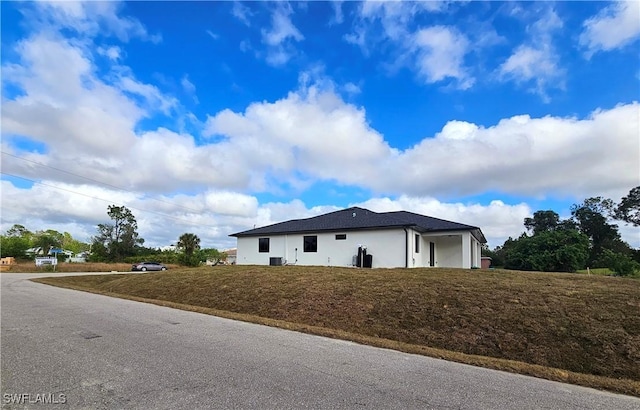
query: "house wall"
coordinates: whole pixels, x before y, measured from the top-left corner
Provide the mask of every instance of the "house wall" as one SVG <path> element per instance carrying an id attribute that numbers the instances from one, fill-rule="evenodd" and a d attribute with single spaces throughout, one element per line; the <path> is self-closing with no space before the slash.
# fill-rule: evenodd
<path id="1" fill-rule="evenodd" d="M 481 266 L 481 244 L 468 232 L 421 234 L 411 229 L 402 229 L 354 231 L 309 234 L 317 236 L 317 252 L 303 252 L 303 234 L 261 236 L 270 238 L 269 253 L 258 253 L 258 237 L 239 237 L 238 242 L 236 264 L 269 265 L 271 257 L 283 257 L 283 263 L 303 265 L 330 266 L 352 266 L 354 257 L 360 244 L 366 246 L 368 254 L 373 255 L 373 267 L 389 268 L 396 267 L 405 267 L 406 262 L 411 267 L 430 267 L 430 243 L 434 242 L 434 267 L 468 268 Z M 344 240 L 335 240 L 336 234 L 344 234 L 348 237 Z M 419 252 L 416 252 L 415 242 L 419 241 Z"/>
<path id="2" fill-rule="evenodd" d="M 353 256 L 357 255 L 357 250 L 360 245 L 366 246 L 368 254 L 373 255 L 373 267 L 389 268 L 394 267 L 405 267 L 405 229 L 389 229 L 373 231 L 352 231 L 310 234 L 318 237 L 317 252 L 303 252 L 303 234 L 296 234 L 261 236 L 270 238 L 269 253 L 258 253 L 258 237 L 238 237 L 237 255 L 236 264 L 245 264 L 268 265 L 271 257 L 282 257 L 288 264 L 330 266 L 353 266 Z M 336 234 L 346 234 L 346 240 L 336 240 Z M 410 239 L 414 236 L 410 234 Z"/>
<path id="3" fill-rule="evenodd" d="M 463 267 L 463 258 L 462 245 L 463 239 L 462 235 L 449 235 L 445 236 L 438 236 L 432 237 L 436 244 L 436 267 L 452 267 L 459 268 Z"/>
<path id="4" fill-rule="evenodd" d="M 408 229 L 409 233 L 410 247 L 409 245 L 410 257 L 409 267 L 430 267 L 430 242 L 436 243 L 434 263 L 437 261 L 437 253 L 438 251 L 437 238 L 433 236 L 425 235 L 411 229 Z M 419 252 L 416 252 L 416 242 L 419 242 Z"/>

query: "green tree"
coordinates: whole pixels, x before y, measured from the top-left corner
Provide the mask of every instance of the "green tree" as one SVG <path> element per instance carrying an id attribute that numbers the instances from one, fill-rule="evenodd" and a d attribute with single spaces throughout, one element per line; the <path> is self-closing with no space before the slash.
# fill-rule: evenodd
<path id="1" fill-rule="evenodd" d="M 199 258 L 201 262 L 206 262 L 208 259 L 214 265 L 216 265 L 227 257 L 226 253 L 220 251 L 214 248 L 208 248 L 206 249 L 201 249 L 199 252 Z"/>
<path id="2" fill-rule="evenodd" d="M 533 218 L 525 218 L 524 223 L 525 228 L 529 231 L 534 235 L 542 232 L 554 230 L 557 228 L 560 223 L 560 219 L 558 214 L 552 210 L 548 210 L 544 211 L 540 210 L 541 211 L 537 211 L 533 214 Z"/>
<path id="3" fill-rule="evenodd" d="M 188 256 L 194 255 L 194 252 L 200 249 L 200 238 L 196 235 L 192 233 L 185 233 L 180 236 L 177 244 L 177 248 L 181 250 Z"/>
<path id="4" fill-rule="evenodd" d="M 21 237 L 30 240 L 33 234 L 27 229 L 22 225 L 18 224 L 14 224 L 12 227 L 7 230 L 6 235 L 6 236 L 13 237 Z"/>
<path id="5" fill-rule="evenodd" d="M 200 255 L 196 252 L 200 250 L 200 238 L 196 235 L 192 233 L 185 233 L 180 236 L 178 241 L 176 245 L 178 249 L 182 252 L 180 259 L 182 263 L 188 266 L 195 266 L 199 265 L 200 261 Z"/>
<path id="6" fill-rule="evenodd" d="M 633 275 L 640 270 L 640 264 L 634 260 L 628 255 L 621 253 L 617 253 L 607 249 L 602 251 L 601 261 L 601 265 L 605 266 L 612 270 L 617 276 L 629 276 Z"/>
<path id="7" fill-rule="evenodd" d="M 16 236 L 2 235 L 0 238 L 0 257 L 7 257 L 24 258 L 27 256 L 25 251 L 31 247 L 31 245 L 29 241 L 26 237 Z"/>
<path id="8" fill-rule="evenodd" d="M 0 236 L 0 256 L 5 257 L 26 258 L 27 256 L 26 251 L 33 246 L 32 243 L 32 233 L 22 225 L 18 224 L 15 224 L 6 231 L 5 235 Z"/>
<path id="9" fill-rule="evenodd" d="M 629 194 L 621 199 L 621 202 L 617 206 L 614 214 L 616 219 L 624 221 L 633 225 L 634 226 L 640 226 L 640 185 L 630 190 Z"/>
<path id="10" fill-rule="evenodd" d="M 62 246 L 64 236 L 60 232 L 53 230 L 49 230 L 43 231 L 37 231 L 33 236 L 32 242 L 34 246 L 42 249 L 42 254 L 47 255 L 52 248 L 58 247 L 58 248 Z"/>
<path id="11" fill-rule="evenodd" d="M 589 266 L 593 266 L 595 262 L 601 259 L 601 255 L 604 249 L 608 249 L 617 252 L 629 252 L 629 247 L 621 239 L 617 225 L 608 223 L 607 217 L 613 214 L 615 206 L 611 200 L 600 197 L 587 198 L 582 204 L 574 204 L 571 208 L 572 218 L 575 220 L 580 231 L 588 237 L 590 241 L 590 249 L 588 261 Z"/>
<path id="12" fill-rule="evenodd" d="M 589 240 L 587 236 L 575 230 L 556 230 L 552 231 L 546 231 L 530 237 L 523 234 L 520 238 L 509 244 L 505 259 L 505 267 L 510 269 L 544 271 L 573 272 L 584 267 L 589 254 Z"/>
<path id="13" fill-rule="evenodd" d="M 82 242 L 73 238 L 69 232 L 63 232 L 62 247 L 63 249 L 71 251 L 76 254 L 84 251 L 88 251 L 90 248 L 90 244 Z"/>
<path id="14" fill-rule="evenodd" d="M 113 220 L 113 224 L 99 224 L 97 228 L 98 234 L 93 240 L 92 252 L 98 252 L 96 257 L 109 261 L 122 261 L 125 257 L 134 255 L 136 252 L 136 247 L 144 243 L 143 239 L 138 237 L 137 228 L 137 222 L 134 216 L 130 210 L 123 206 L 109 205 L 107 214 Z"/>
<path id="15" fill-rule="evenodd" d="M 491 267 L 504 267 L 504 259 L 500 253 L 501 247 L 497 245 L 493 250 L 489 248 L 486 244 L 484 244 L 481 251 L 481 256 L 491 257 Z"/>

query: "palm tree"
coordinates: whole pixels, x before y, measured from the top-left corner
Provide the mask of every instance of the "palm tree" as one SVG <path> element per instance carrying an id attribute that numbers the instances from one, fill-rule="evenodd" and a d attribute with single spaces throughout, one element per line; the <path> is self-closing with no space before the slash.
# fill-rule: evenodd
<path id="1" fill-rule="evenodd" d="M 183 250 L 187 256 L 191 256 L 195 251 L 200 249 L 200 238 L 196 235 L 192 233 L 183 233 L 179 238 L 177 245 L 178 248 Z"/>

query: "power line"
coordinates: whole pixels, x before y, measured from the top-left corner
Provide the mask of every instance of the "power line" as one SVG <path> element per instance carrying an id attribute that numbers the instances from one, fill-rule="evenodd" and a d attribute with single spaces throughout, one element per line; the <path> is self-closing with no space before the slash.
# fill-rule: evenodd
<path id="1" fill-rule="evenodd" d="M 106 202 L 113 204 L 116 201 L 101 198 L 75 191 L 53 185 L 38 181 L 12 174 L 0 171 L 0 174 L 17 178 L 31 182 L 37 184 L 57 189 L 71 193 Z M 125 206 L 132 209 L 140 211 L 155 214 L 167 218 L 173 219 L 179 221 L 184 222 L 191 225 L 195 225 L 197 224 L 191 221 L 154 211 L 148 210 L 143 209 L 123 204 L 118 204 L 121 206 Z M 216 227 L 213 225 L 208 225 L 211 227 Z M 196 225 L 203 226 L 201 223 Z"/>
<path id="2" fill-rule="evenodd" d="M 112 188 L 126 192 L 136 194 L 134 191 L 104 182 L 81 175 L 68 171 L 48 165 L 32 160 L 28 159 L 9 153 L 2 151 L 0 151 L 2 154 L 27 162 L 40 166 L 58 171 L 59 172 L 74 176 L 80 178 L 96 183 Z M 148 198 L 151 200 L 182 208 L 194 212 L 200 212 L 200 211 L 184 206 L 167 201 L 155 198 Z"/>

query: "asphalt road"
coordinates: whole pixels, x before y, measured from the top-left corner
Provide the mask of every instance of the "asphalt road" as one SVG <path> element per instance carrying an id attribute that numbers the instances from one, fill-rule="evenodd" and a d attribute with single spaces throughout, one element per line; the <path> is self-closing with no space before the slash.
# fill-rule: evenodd
<path id="1" fill-rule="evenodd" d="M 3 408 L 70 409 L 305 409 L 524 409 L 640 409 L 640 399 L 555 382 L 490 370 L 336 340 L 136 302 L 36 284 L 26 279 L 37 275 L 2 273 L 1 278 L 1 372 Z"/>

